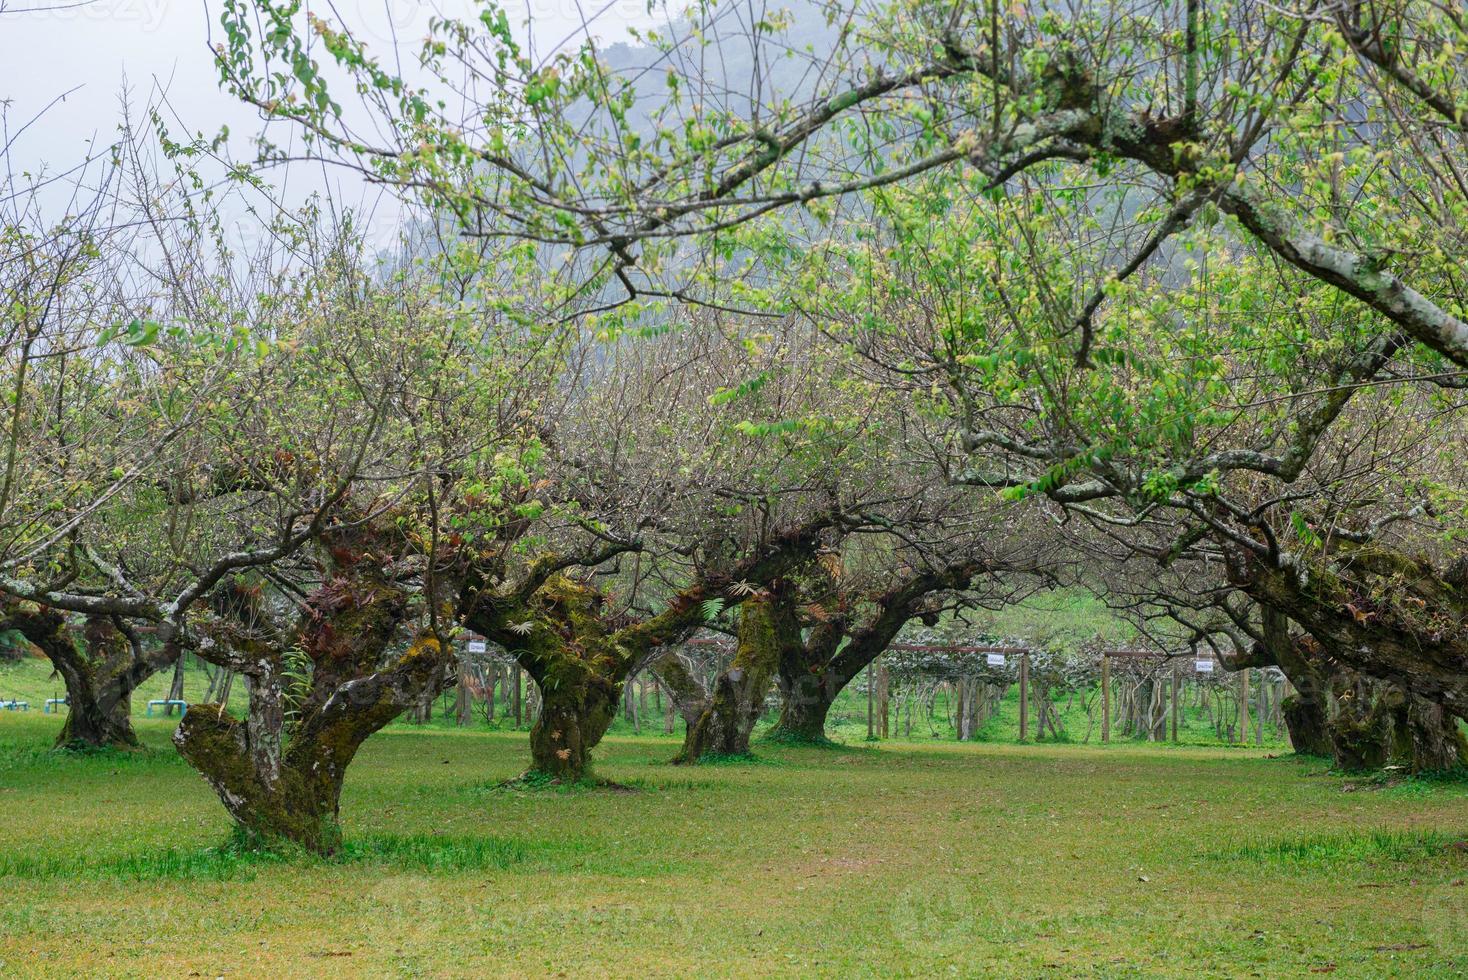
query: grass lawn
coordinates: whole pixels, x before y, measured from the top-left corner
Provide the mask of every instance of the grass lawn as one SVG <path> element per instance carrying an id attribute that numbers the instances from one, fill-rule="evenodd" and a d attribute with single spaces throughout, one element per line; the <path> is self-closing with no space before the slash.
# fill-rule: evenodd
<path id="1" fill-rule="evenodd" d="M 1267 757 L 1255 750 L 1126 745 L 887 744 L 828 750 L 760 746 L 761 763 L 668 767 L 674 739 L 611 737 L 598 751 L 600 773 L 639 791 L 504 791 L 495 784 L 518 773 L 527 759 L 524 734 L 393 727 L 369 741 L 349 775 L 342 808 L 349 853 L 341 862 L 245 860 L 219 850 L 229 825 L 213 794 L 166 745 L 169 721 L 139 721 L 150 754 L 65 757 L 48 752 L 56 718 L 0 714 L 0 971 L 18 975 L 353 975 L 906 974 L 1110 976 L 1465 975 L 1468 966 L 1468 852 L 1449 845 L 1468 836 L 1468 783 L 1415 781 L 1387 787 L 1329 774 L 1319 762 Z"/>

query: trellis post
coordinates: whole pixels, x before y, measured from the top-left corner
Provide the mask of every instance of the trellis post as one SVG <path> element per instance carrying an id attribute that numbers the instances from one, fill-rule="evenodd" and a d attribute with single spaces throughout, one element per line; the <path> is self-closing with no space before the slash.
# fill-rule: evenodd
<path id="1" fill-rule="evenodd" d="M 522 726 L 522 682 L 521 669 L 517 661 L 512 666 L 513 681 L 512 704 L 515 727 L 518 731 Z"/>
<path id="2" fill-rule="evenodd" d="M 1270 686 L 1266 677 L 1262 673 L 1256 696 L 1258 701 L 1255 719 L 1254 734 L 1256 746 L 1262 746 L 1264 725 L 1270 716 L 1270 702 L 1269 698 Z"/>
<path id="3" fill-rule="evenodd" d="M 1170 699 L 1171 721 L 1171 741 L 1176 744 L 1179 740 L 1179 708 L 1180 676 L 1178 667 L 1174 664 L 1172 669 Z"/>
<path id="4" fill-rule="evenodd" d="M 1028 730 L 1028 683 L 1029 663 L 1028 652 L 1023 652 L 1020 656 L 1019 683 L 1020 712 L 1019 717 L 1019 741 L 1026 741 Z"/>
<path id="5" fill-rule="evenodd" d="M 1249 688 L 1248 669 L 1240 670 L 1240 693 L 1239 697 L 1240 709 L 1240 744 L 1247 744 L 1249 727 Z"/>
<path id="6" fill-rule="evenodd" d="M 869 662 L 866 669 L 867 705 L 867 716 L 868 730 L 867 737 L 869 741 L 874 739 L 874 701 L 873 678 L 873 665 Z"/>

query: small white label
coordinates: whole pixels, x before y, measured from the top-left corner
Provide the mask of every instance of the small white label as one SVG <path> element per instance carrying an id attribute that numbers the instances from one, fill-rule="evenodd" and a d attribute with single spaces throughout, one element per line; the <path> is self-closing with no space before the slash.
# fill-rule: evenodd
<path id="1" fill-rule="evenodd" d="M 1214 662 L 1211 660 L 1200 660 L 1196 661 L 1195 665 L 1198 672 L 1203 673 L 1211 673 L 1214 669 Z"/>
<path id="2" fill-rule="evenodd" d="M 487 649 L 486 641 L 480 640 L 470 640 L 467 646 L 468 653 L 484 653 Z"/>
<path id="3" fill-rule="evenodd" d="M 997 653 L 989 653 L 987 656 L 987 664 L 990 666 L 1004 666 L 1006 662 L 1005 655 Z"/>

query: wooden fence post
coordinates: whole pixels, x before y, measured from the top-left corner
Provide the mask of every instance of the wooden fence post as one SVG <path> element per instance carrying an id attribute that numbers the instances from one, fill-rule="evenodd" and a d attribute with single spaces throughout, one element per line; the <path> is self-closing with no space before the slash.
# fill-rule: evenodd
<path id="1" fill-rule="evenodd" d="M 890 679 L 888 669 L 879 656 L 878 661 L 878 681 L 880 736 L 885 739 L 890 737 Z"/>
<path id="2" fill-rule="evenodd" d="M 517 730 L 522 727 L 522 677 L 520 665 L 516 662 L 511 667 L 513 675 L 512 706 L 515 726 Z"/>
<path id="3" fill-rule="evenodd" d="M 1103 651 L 1101 670 L 1101 679 L 1103 716 L 1102 720 L 1101 737 L 1103 744 L 1109 743 L 1110 735 L 1111 713 L 1110 668 L 1110 658 Z"/>
<path id="4" fill-rule="evenodd" d="M 867 736 L 868 740 L 874 739 L 874 704 L 873 671 L 873 664 L 869 662 L 866 669 L 867 705 L 867 719 L 868 731 Z"/>
<path id="5" fill-rule="evenodd" d="M 1256 711 L 1254 731 L 1256 746 L 1262 746 L 1263 738 L 1263 732 L 1266 721 L 1269 717 L 1269 684 L 1262 674 L 1257 691 L 1258 702 Z"/>
<path id="6" fill-rule="evenodd" d="M 1175 745 L 1179 740 L 1179 709 L 1180 677 L 1178 667 L 1174 664 L 1172 670 L 1170 699 L 1171 721 L 1171 740 Z"/>
<path id="7" fill-rule="evenodd" d="M 1024 742 L 1027 738 L 1028 730 L 1028 670 L 1029 665 L 1028 652 L 1023 652 L 1020 656 L 1019 683 L 1019 696 L 1020 700 L 1019 713 L 1019 740 Z"/>
<path id="8" fill-rule="evenodd" d="M 460 727 L 467 727 L 472 721 L 472 697 L 469 686 L 470 680 L 470 675 L 467 663 L 461 657 L 458 667 L 458 679 L 456 695 L 456 724 Z"/>
<path id="9" fill-rule="evenodd" d="M 1240 716 L 1240 744 L 1247 744 L 1249 725 L 1249 688 L 1248 669 L 1240 670 L 1240 691 L 1239 696 Z"/>

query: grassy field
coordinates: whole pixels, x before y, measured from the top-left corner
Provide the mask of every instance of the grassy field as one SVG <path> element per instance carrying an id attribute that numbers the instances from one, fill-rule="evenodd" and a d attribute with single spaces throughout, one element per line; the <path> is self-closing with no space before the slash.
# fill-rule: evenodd
<path id="1" fill-rule="evenodd" d="M 343 805 L 347 852 L 340 861 L 250 859 L 221 849 L 229 824 L 211 792 L 167 747 L 168 721 L 139 721 L 151 753 L 70 758 L 48 752 L 55 718 L 0 714 L 0 972 L 17 975 L 750 975 L 881 975 L 1231 976 L 1456 976 L 1468 973 L 1468 850 L 1452 845 L 1468 836 L 1468 783 L 1370 783 L 1326 773 L 1323 764 L 1243 749 L 1123 745 L 886 744 L 821 750 L 759 746 L 760 762 L 684 769 L 667 766 L 674 739 L 612 737 L 598 750 L 600 774 L 637 789 L 518 792 L 497 787 L 526 763 L 524 734 L 394 726 L 369 742 L 349 775 Z"/>

